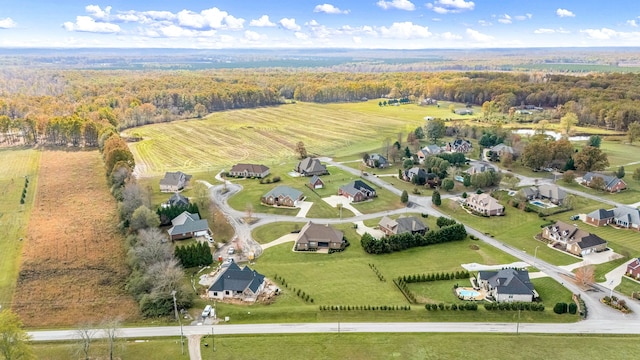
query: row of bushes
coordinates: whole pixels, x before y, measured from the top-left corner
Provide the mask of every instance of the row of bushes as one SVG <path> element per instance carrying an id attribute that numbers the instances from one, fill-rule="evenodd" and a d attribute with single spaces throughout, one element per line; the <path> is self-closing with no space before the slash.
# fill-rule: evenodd
<path id="1" fill-rule="evenodd" d="M 362 248 L 369 254 L 381 254 L 404 250 L 410 248 L 454 241 L 460 241 L 465 239 L 467 235 L 464 225 L 460 224 L 456 224 L 443 227 L 437 230 L 432 230 L 424 234 L 416 233 L 415 234 L 407 233 L 389 236 L 377 239 L 367 233 L 362 236 L 361 241 Z"/>
<path id="2" fill-rule="evenodd" d="M 555 304 L 553 311 L 557 314 L 562 314 L 566 313 L 575 314 L 577 313 L 577 306 L 574 302 L 568 303 L 560 302 Z"/>
<path id="3" fill-rule="evenodd" d="M 21 205 L 25 203 L 25 200 L 28 186 L 29 182 L 29 181 L 28 177 L 25 177 L 25 182 L 21 198 L 20 203 Z"/>
<path id="4" fill-rule="evenodd" d="M 601 301 L 605 304 L 624 313 L 630 313 L 632 312 L 627 305 L 625 300 L 624 299 L 620 299 L 615 296 L 605 296 Z"/>
<path id="5" fill-rule="evenodd" d="M 479 306 L 474 302 L 468 302 L 463 304 L 446 304 L 442 303 L 436 304 L 426 304 L 424 308 L 428 311 L 445 310 L 451 310 L 455 311 L 457 310 L 464 311 L 462 310 L 477 311 Z"/>
<path id="6" fill-rule="evenodd" d="M 384 305 L 380 306 L 364 305 L 346 305 L 348 306 L 340 305 L 330 305 L 321 305 L 318 310 L 325 311 L 399 311 L 397 310 L 407 311 L 411 310 L 411 305 Z"/>
<path id="7" fill-rule="evenodd" d="M 200 242 L 185 246 L 177 246 L 175 250 L 175 256 L 181 263 L 184 268 L 187 268 L 199 266 L 205 266 L 213 264 L 213 257 L 210 249 L 208 245 L 204 242 Z"/>
<path id="8" fill-rule="evenodd" d="M 516 302 L 504 302 L 498 303 L 492 302 L 494 303 L 485 303 L 484 306 L 486 310 L 494 311 L 495 310 L 516 310 L 537 311 L 544 311 L 545 307 L 543 303 Z"/>
<path id="9" fill-rule="evenodd" d="M 384 277 L 374 264 L 370 263 L 369 266 L 374 272 L 376 274 L 380 281 L 385 282 L 386 282 L 386 279 Z"/>
<path id="10" fill-rule="evenodd" d="M 394 283 L 403 294 L 408 301 L 413 304 L 417 303 L 415 294 L 409 289 L 406 282 L 402 281 L 402 279 L 398 279 L 400 280 L 393 280 Z"/>
<path id="11" fill-rule="evenodd" d="M 160 207 L 155 211 L 160 220 L 160 225 L 165 226 L 171 224 L 171 220 L 173 219 L 185 211 L 193 214 L 198 213 L 199 215 L 199 210 L 198 206 L 194 203 L 190 203 L 187 205 L 180 205 L 164 207 Z"/>
<path id="12" fill-rule="evenodd" d="M 295 287 L 291 287 L 291 291 L 298 297 L 304 301 L 310 303 L 314 303 L 314 299 L 308 294 L 300 289 L 296 289 Z M 274 276 L 274 280 L 277 281 L 283 286 L 287 289 L 289 289 L 289 285 L 284 278 L 275 274 Z"/>
<path id="13" fill-rule="evenodd" d="M 425 282 L 445 280 L 460 279 L 467 279 L 470 277 L 470 273 L 467 271 L 458 271 L 454 272 L 448 273 L 443 272 L 439 273 L 421 274 L 405 275 L 398 277 L 398 281 L 402 280 L 403 282 L 410 283 Z"/>
<path id="14" fill-rule="evenodd" d="M 260 184 L 269 184 L 276 183 L 281 181 L 281 178 L 278 176 L 276 176 L 272 178 L 261 178 L 259 181 Z"/>
<path id="15" fill-rule="evenodd" d="M 574 301 L 577 301 L 579 308 L 579 312 L 582 318 L 585 319 L 587 318 L 587 309 L 586 305 L 584 301 L 581 297 L 580 294 L 574 294 L 573 297 Z"/>

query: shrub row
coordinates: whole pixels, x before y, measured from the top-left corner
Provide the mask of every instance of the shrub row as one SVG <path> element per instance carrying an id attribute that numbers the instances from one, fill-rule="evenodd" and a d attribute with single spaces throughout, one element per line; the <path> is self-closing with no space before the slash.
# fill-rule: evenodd
<path id="1" fill-rule="evenodd" d="M 473 302 L 468 302 L 463 304 L 446 304 L 442 303 L 436 304 L 426 304 L 424 308 L 428 311 L 445 310 L 451 310 L 455 311 L 457 310 L 464 311 L 462 310 L 477 311 L 479 306 Z"/>
<path id="2" fill-rule="evenodd" d="M 605 304 L 624 313 L 629 313 L 633 312 L 627 307 L 625 299 L 620 299 L 615 296 L 605 296 L 601 301 Z"/>
<path id="3" fill-rule="evenodd" d="M 187 268 L 199 266 L 205 266 L 209 265 L 213 263 L 213 257 L 211 251 L 209 247 L 206 243 L 202 242 L 203 243 L 195 243 L 190 245 L 184 246 L 177 246 L 174 253 L 177 259 L 179 259 L 183 267 Z"/>
<path id="4" fill-rule="evenodd" d="M 545 307 L 542 303 L 517 302 L 507 302 L 497 303 L 485 303 L 484 306 L 486 310 L 516 310 L 537 311 L 544 311 Z"/>
<path id="5" fill-rule="evenodd" d="M 560 302 L 555 304 L 553 311 L 557 314 L 563 314 L 568 312 L 571 314 L 576 314 L 577 312 L 577 305 L 573 302 L 568 304 L 563 302 Z"/>
<path id="6" fill-rule="evenodd" d="M 22 194 L 20 202 L 20 204 L 24 204 L 25 202 L 26 195 L 29 182 L 29 181 L 28 177 L 25 177 L 25 183 Z"/>
<path id="7" fill-rule="evenodd" d="M 407 311 L 411 310 L 411 305 L 384 305 L 380 306 L 364 305 L 346 305 L 348 306 L 340 305 L 330 305 L 320 305 L 318 310 L 325 311 L 396 311 L 400 310 L 403 311 Z"/>
<path id="8" fill-rule="evenodd" d="M 306 302 L 310 303 L 314 303 L 314 299 L 308 294 L 300 289 L 299 288 L 297 289 L 294 287 L 289 288 L 289 285 L 283 277 L 277 275 L 277 274 L 275 275 L 274 276 L 274 280 L 280 282 L 280 284 L 286 288 L 291 290 L 293 294 L 294 294 L 301 299 Z"/>
<path id="9" fill-rule="evenodd" d="M 581 297 L 580 294 L 574 294 L 573 299 L 574 297 L 574 302 L 576 299 L 579 307 L 579 313 L 582 318 L 585 319 L 587 318 L 587 309 L 586 305 L 584 301 Z"/>
<path id="10" fill-rule="evenodd" d="M 456 224 L 443 227 L 437 230 L 432 230 L 424 234 L 415 233 L 417 234 L 406 233 L 384 237 L 380 239 L 376 239 L 368 233 L 364 234 L 361 239 L 362 248 L 369 254 L 381 254 L 404 250 L 410 248 L 454 241 L 460 241 L 465 239 L 467 235 L 464 225 L 460 224 Z"/>
<path id="11" fill-rule="evenodd" d="M 457 271 L 455 272 L 447 273 L 441 272 L 443 273 L 417 274 L 409 275 L 405 275 L 398 277 L 398 281 L 402 280 L 403 282 L 410 283 L 425 282 L 445 280 L 460 279 L 467 279 L 470 277 L 470 273 L 467 271 Z"/>
<path id="12" fill-rule="evenodd" d="M 386 279 L 384 277 L 374 264 L 370 263 L 369 266 L 374 272 L 376 274 L 380 281 L 385 282 L 386 282 Z"/>
<path id="13" fill-rule="evenodd" d="M 276 183 L 281 181 L 281 178 L 278 176 L 276 176 L 272 178 L 260 178 L 259 183 L 262 184 L 267 184 Z"/>
<path id="14" fill-rule="evenodd" d="M 175 206 L 161 207 L 156 210 L 156 213 L 159 217 L 161 226 L 165 226 L 171 224 L 171 220 L 173 219 L 185 211 L 193 214 L 195 213 L 199 213 L 199 209 L 196 203 L 190 203 L 187 205 L 179 205 Z"/>
<path id="15" fill-rule="evenodd" d="M 447 226 L 455 225 L 456 223 L 456 221 L 452 219 L 441 216 L 439 216 L 436 223 L 439 228 L 441 228 Z"/>
<path id="16" fill-rule="evenodd" d="M 394 283 L 399 289 L 410 303 L 414 304 L 417 302 L 416 299 L 415 294 L 408 288 L 407 283 L 403 281 L 401 279 L 399 280 L 393 280 Z"/>

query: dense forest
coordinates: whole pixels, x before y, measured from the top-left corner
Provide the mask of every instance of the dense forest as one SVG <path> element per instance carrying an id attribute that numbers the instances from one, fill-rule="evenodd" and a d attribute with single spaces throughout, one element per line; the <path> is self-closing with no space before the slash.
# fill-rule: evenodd
<path id="1" fill-rule="evenodd" d="M 549 108 L 559 107 L 578 115 L 579 124 L 625 131 L 629 124 L 640 119 L 640 76 L 633 74 L 609 73 L 574 76 L 539 72 L 403 72 L 381 73 L 333 72 L 274 69 L 177 71 L 88 70 L 5 69 L 0 74 L 0 142 L 11 144 L 21 143 L 84 146 L 96 146 L 100 128 L 113 126 L 122 129 L 148 124 L 202 116 L 215 111 L 276 105 L 290 101 L 320 102 L 350 102 L 384 97 L 395 98 L 405 97 L 414 102 L 427 98 L 480 105 L 490 101 L 494 110 L 506 113 L 515 106 L 526 104 Z"/>

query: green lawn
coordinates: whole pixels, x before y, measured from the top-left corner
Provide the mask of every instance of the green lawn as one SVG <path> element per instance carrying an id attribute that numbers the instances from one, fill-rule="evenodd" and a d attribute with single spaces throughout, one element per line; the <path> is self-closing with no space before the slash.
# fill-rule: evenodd
<path id="1" fill-rule="evenodd" d="M 11 303 L 16 284 L 21 258 L 22 240 L 26 233 L 29 215 L 34 204 L 38 180 L 38 172 L 41 154 L 39 150 L 16 148 L 0 149 L 0 164 L 2 164 L 2 171 L 0 171 L 0 224 L 2 228 L 0 232 L 0 306 L 9 307 Z M 27 189 L 24 205 L 19 204 L 25 183 L 25 176 L 29 176 L 29 183 Z"/>
<path id="2" fill-rule="evenodd" d="M 332 334 L 304 334 L 225 336 L 206 337 L 201 340 L 201 352 L 204 360 L 215 359 L 238 359 L 240 354 L 258 354 L 259 358 L 264 360 L 294 359 L 361 359 L 365 360 L 390 359 L 466 359 L 471 356 L 499 360 L 528 360 L 532 358 L 546 359 L 571 360 L 578 358 L 585 360 L 615 359 L 632 358 L 637 352 L 638 336 L 559 335 L 507 334 L 496 334 L 454 333 L 450 334 L 434 333 L 413 333 L 397 334 L 376 333 L 372 334 L 336 333 Z M 215 353 L 212 345 L 215 341 Z"/>
<path id="3" fill-rule="evenodd" d="M 286 234 L 294 231 L 299 230 L 305 225 L 301 222 L 279 222 L 275 224 L 261 226 L 253 230 L 252 235 L 253 239 L 261 244 L 265 244 L 277 239 Z"/>
<path id="4" fill-rule="evenodd" d="M 185 354 L 181 356 L 181 347 L 179 338 L 150 338 L 152 339 L 129 340 L 123 341 L 119 343 L 115 354 L 117 359 L 143 359 L 154 360 L 177 359 L 189 359 L 187 340 L 185 337 Z M 77 347 L 75 343 L 61 342 L 40 342 L 32 344 L 32 348 L 38 360 L 53 360 L 80 359 L 81 355 L 73 355 Z M 108 353 L 106 349 L 106 343 L 101 340 L 95 340 L 91 345 L 89 353 L 92 359 L 108 359 Z"/>
<path id="5" fill-rule="evenodd" d="M 619 266 L 623 264 L 629 260 L 628 258 L 624 257 L 601 264 L 595 265 L 594 276 L 596 282 L 602 282 L 606 281 L 605 275 Z"/>
<path id="6" fill-rule="evenodd" d="M 627 296 L 631 297 L 632 293 L 637 292 L 635 293 L 640 293 L 640 283 L 637 282 L 629 279 L 626 277 L 622 277 L 622 281 L 621 284 L 616 287 L 615 290 Z"/>

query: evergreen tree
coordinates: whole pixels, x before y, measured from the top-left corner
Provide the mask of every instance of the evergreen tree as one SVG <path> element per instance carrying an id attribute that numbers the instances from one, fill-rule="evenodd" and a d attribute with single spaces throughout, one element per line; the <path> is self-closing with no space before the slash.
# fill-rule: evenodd
<path id="1" fill-rule="evenodd" d="M 442 202 L 441 199 L 440 193 L 436 190 L 434 190 L 432 196 L 432 203 L 436 206 L 440 206 Z"/>

